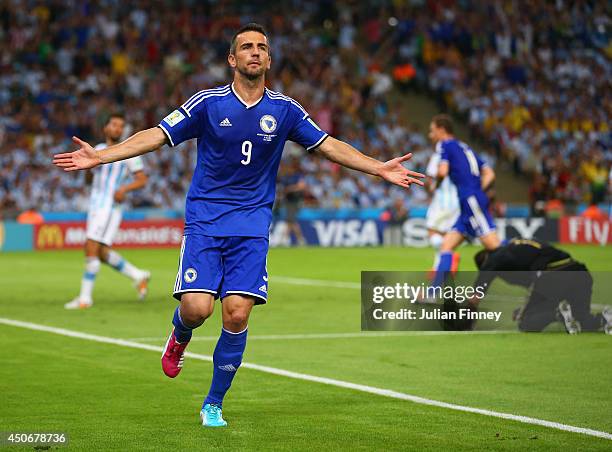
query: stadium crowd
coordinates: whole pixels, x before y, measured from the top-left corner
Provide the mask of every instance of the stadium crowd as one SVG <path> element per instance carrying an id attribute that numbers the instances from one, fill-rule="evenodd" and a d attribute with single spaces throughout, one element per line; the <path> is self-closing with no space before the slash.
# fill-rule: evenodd
<path id="1" fill-rule="evenodd" d="M 50 166 L 50 155 L 72 148 L 71 135 L 98 143 L 105 116 L 119 109 L 124 111 L 132 131 L 150 127 L 200 89 L 227 83 L 230 77 L 226 61 L 229 39 L 240 24 L 254 19 L 269 29 L 273 61 L 269 87 L 298 99 L 323 129 L 381 160 L 412 151 L 414 167 L 423 170 L 431 151 L 424 132 L 402 114 L 401 97 L 389 96 L 395 85 L 402 89 L 427 87 L 444 106 L 464 116 L 475 134 L 489 144 L 499 157 L 513 159 L 517 173 L 532 171 L 540 174 L 544 193 L 584 199 L 583 175 L 595 187 L 610 161 L 611 78 L 609 61 L 612 51 L 609 32 L 610 18 L 598 2 L 530 2 L 530 8 L 519 8 L 512 2 L 443 1 L 367 2 L 296 1 L 282 2 L 270 13 L 263 2 L 159 2 L 151 9 L 147 1 L 0 0 L 0 206 L 5 215 L 32 207 L 42 210 L 86 210 L 88 193 L 82 173 L 66 177 Z M 427 204 L 423 189 L 402 193 L 373 178 L 348 171 L 315 156 L 303 159 L 305 151 L 289 143 L 279 177 L 279 200 L 283 201 L 285 187 L 295 184 L 295 172 L 290 169 L 297 166 L 305 185 L 302 195 L 307 205 L 321 207 L 384 207 L 400 197 L 409 205 Z M 148 188 L 132 196 L 133 205 L 182 209 L 195 158 L 195 143 L 186 143 L 173 150 L 146 155 L 146 172 L 151 176 Z M 563 178 L 564 170 L 579 161 L 583 169 Z"/>
<path id="2" fill-rule="evenodd" d="M 610 129 L 612 114 L 612 41 L 610 9 L 602 1 L 532 1 L 527 8 L 519 7 L 520 2 L 471 2 L 468 9 L 440 8 L 430 29 L 431 40 L 425 42 L 421 57 L 428 77 L 424 81 L 442 106 L 464 117 L 474 135 L 487 142 L 497 155 L 511 161 L 516 175 L 527 173 L 535 177 L 530 192 L 533 207 L 538 201 L 557 200 L 570 209 L 581 203 L 603 203 L 607 194 L 612 156 L 612 135 Z"/>

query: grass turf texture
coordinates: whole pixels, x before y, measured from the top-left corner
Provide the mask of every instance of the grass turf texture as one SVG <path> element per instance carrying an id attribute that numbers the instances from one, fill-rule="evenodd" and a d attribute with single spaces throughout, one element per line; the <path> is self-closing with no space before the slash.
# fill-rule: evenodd
<path id="1" fill-rule="evenodd" d="M 198 425 L 197 413 L 211 379 L 211 363 L 188 359 L 180 377 L 170 381 L 162 375 L 157 353 L 114 346 L 0 325 L 3 376 L 0 382 L 4 401 L 0 406 L 1 431 L 35 431 L 64 430 L 70 435 L 70 449 L 92 450 L 161 449 L 201 450 L 272 449 L 466 449 L 609 449 L 612 442 L 579 434 L 438 408 L 242 369 L 238 374 L 224 404 L 224 415 L 230 424 L 228 429 L 210 431 Z M 612 340 L 601 333 L 575 336 L 553 333 L 455 336 L 403 336 L 323 339 L 250 340 L 244 361 L 394 390 L 452 403 L 533 417 L 612 432 L 610 370 L 612 366 Z M 63 304 L 77 294 L 83 259 L 80 252 L 0 254 L 0 316 L 111 337 L 130 338 L 154 338 L 148 344 L 162 345 L 169 328 L 174 303 L 169 294 L 175 280 L 177 250 L 133 250 L 121 252 L 136 264 L 151 269 L 154 276 L 148 301 L 139 303 L 127 280 L 106 267 L 100 272 L 94 293 L 95 307 L 87 311 L 65 312 Z M 269 256 L 270 300 L 268 306 L 255 308 L 248 333 L 252 336 L 310 333 L 359 332 L 360 303 L 358 290 L 299 286 L 274 282 L 274 275 L 341 281 L 358 281 L 361 270 L 424 270 L 431 264 L 431 249 L 305 249 L 272 249 Z M 586 262 L 592 270 L 612 270 L 611 248 L 567 247 L 576 259 Z M 218 312 L 196 333 L 196 337 L 217 337 L 221 322 Z M 214 347 L 214 341 L 193 341 L 188 351 L 210 355 Z M 471 257 L 477 248 L 461 248 L 463 270 L 473 269 Z"/>

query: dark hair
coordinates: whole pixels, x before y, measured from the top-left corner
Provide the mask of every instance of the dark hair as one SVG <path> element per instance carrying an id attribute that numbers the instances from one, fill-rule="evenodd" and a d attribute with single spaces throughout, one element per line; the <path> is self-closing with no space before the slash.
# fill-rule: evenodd
<path id="1" fill-rule="evenodd" d="M 488 257 L 489 253 L 490 252 L 485 249 L 483 249 L 477 253 L 474 257 L 474 260 L 476 265 L 478 269 L 481 269 Z"/>
<path id="2" fill-rule="evenodd" d="M 106 120 L 104 124 L 105 126 L 109 124 L 112 119 L 117 118 L 121 119 L 125 121 L 125 115 L 121 112 L 111 112 L 106 118 Z"/>
<path id="3" fill-rule="evenodd" d="M 449 115 L 444 114 L 440 114 L 433 117 L 432 120 L 436 127 L 444 129 L 447 133 L 452 134 L 453 132 L 453 124 L 452 120 Z"/>
<path id="4" fill-rule="evenodd" d="M 248 23 L 240 28 L 233 36 L 231 41 L 230 50 L 230 54 L 235 54 L 237 37 L 241 34 L 250 31 L 254 31 L 260 33 L 268 39 L 267 33 L 265 29 L 262 25 L 255 23 Z M 269 40 L 268 43 L 269 45 Z"/>

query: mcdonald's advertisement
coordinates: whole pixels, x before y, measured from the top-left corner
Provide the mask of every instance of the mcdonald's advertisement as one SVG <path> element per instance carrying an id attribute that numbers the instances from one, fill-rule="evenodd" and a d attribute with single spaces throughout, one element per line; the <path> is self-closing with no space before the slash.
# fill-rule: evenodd
<path id="1" fill-rule="evenodd" d="M 175 247 L 180 246 L 183 233 L 183 221 L 137 221 L 123 222 L 114 239 L 113 246 L 119 248 Z M 33 237 L 33 249 L 38 250 L 49 250 L 81 248 L 85 244 L 86 238 L 86 224 L 82 222 L 65 222 L 61 223 L 46 223 L 34 226 Z"/>

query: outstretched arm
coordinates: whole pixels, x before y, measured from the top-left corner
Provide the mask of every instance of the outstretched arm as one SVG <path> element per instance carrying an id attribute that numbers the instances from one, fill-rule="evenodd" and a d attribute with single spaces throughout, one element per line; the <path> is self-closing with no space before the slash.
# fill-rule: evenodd
<path id="1" fill-rule="evenodd" d="M 434 191 L 439 187 L 445 177 L 447 177 L 449 172 L 449 166 L 448 162 L 444 161 L 444 162 L 439 163 L 437 176 L 434 187 L 433 186 Z"/>
<path id="2" fill-rule="evenodd" d="M 407 188 L 412 184 L 424 185 L 424 181 L 419 180 L 425 177 L 423 174 L 411 171 L 405 168 L 401 163 L 410 159 L 413 154 L 407 154 L 403 156 L 384 162 L 379 161 L 363 154 L 352 146 L 342 141 L 336 139 L 332 137 L 328 137 L 317 149 L 327 159 L 343 166 L 369 174 L 381 177 L 391 183 Z"/>
<path id="3" fill-rule="evenodd" d="M 481 169 L 481 187 L 483 191 L 485 191 L 489 189 L 493 183 L 495 179 L 495 172 L 488 166 L 483 166 Z"/>
<path id="4" fill-rule="evenodd" d="M 114 195 L 115 202 L 123 202 L 127 193 L 143 188 L 148 182 L 148 178 L 144 171 L 140 170 L 133 173 L 133 181 L 118 188 Z"/>
<path id="5" fill-rule="evenodd" d="M 150 152 L 167 143 L 167 137 L 159 127 L 155 127 L 138 132 L 119 144 L 111 146 L 100 151 L 94 150 L 92 146 L 76 137 L 73 137 L 73 141 L 80 146 L 78 150 L 68 153 L 56 154 L 53 159 L 53 163 L 67 171 L 81 170 L 95 167 L 101 164 L 123 160 Z"/>

